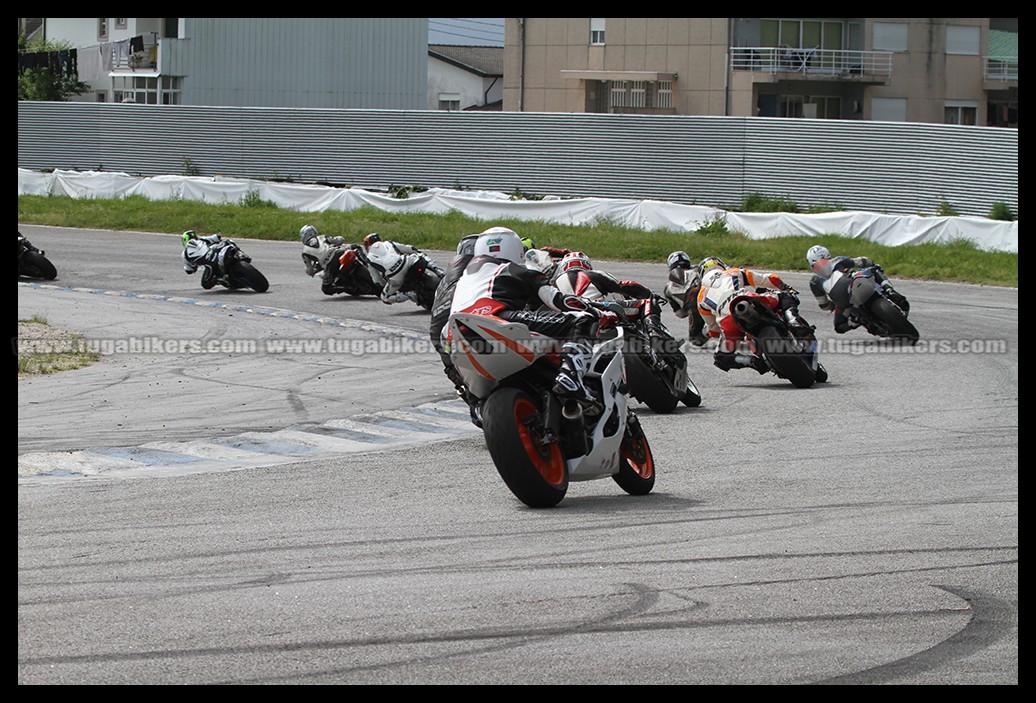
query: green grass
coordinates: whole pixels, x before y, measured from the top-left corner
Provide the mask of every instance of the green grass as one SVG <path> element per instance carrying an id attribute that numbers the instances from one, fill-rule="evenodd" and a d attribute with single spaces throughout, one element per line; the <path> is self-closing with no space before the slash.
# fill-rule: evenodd
<path id="1" fill-rule="evenodd" d="M 728 263 L 766 269 L 808 271 L 804 253 L 812 244 L 825 244 L 835 255 L 866 256 L 881 264 L 891 278 L 940 280 L 1017 287 L 1018 275 L 1018 254 L 982 251 L 966 240 L 945 244 L 924 244 L 893 247 L 833 234 L 818 237 L 794 236 L 757 240 L 729 230 L 720 222 L 711 222 L 692 233 L 661 230 L 646 232 L 603 221 L 590 226 L 572 226 L 505 218 L 481 221 L 455 212 L 442 215 L 389 213 L 370 206 L 348 212 L 332 211 L 309 213 L 280 208 L 255 199 L 239 204 L 211 204 L 182 200 L 153 201 L 138 195 L 119 199 L 76 199 L 63 196 L 18 196 L 18 223 L 97 229 L 179 233 L 192 228 L 200 234 L 219 233 L 232 237 L 297 241 L 300 226 L 311 223 L 323 234 L 342 236 L 349 242 L 359 242 L 370 232 L 426 249 L 453 250 L 461 237 L 494 225 L 507 226 L 537 243 L 583 251 L 592 258 L 664 262 L 670 252 L 683 249 L 695 260 L 714 254 Z"/>

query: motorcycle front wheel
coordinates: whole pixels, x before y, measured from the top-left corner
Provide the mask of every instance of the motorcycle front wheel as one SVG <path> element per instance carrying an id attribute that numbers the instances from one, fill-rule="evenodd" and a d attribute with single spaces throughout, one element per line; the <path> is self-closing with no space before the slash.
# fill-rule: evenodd
<path id="1" fill-rule="evenodd" d="M 232 278 L 236 283 L 243 283 L 245 287 L 249 287 L 258 292 L 262 293 L 267 291 L 269 287 L 268 281 L 264 275 L 250 263 L 241 261 L 236 261 L 232 266 Z"/>
<path id="2" fill-rule="evenodd" d="M 869 306 L 870 313 L 879 320 L 888 331 L 886 336 L 896 339 L 907 341 L 914 345 L 919 339 L 919 332 L 913 324 L 904 314 L 900 308 L 884 297 L 876 295 Z"/>
<path id="3" fill-rule="evenodd" d="M 660 414 L 667 414 L 674 411 L 680 399 L 672 391 L 670 383 L 657 371 L 650 368 L 646 359 L 634 351 L 623 353 L 628 385 L 631 394 L 646 405 L 653 411 Z"/>
<path id="4" fill-rule="evenodd" d="M 33 251 L 27 251 L 22 254 L 19 269 L 19 274 L 31 277 L 41 278 L 45 280 L 54 280 L 57 276 L 57 271 L 53 264 L 43 255 Z"/>
<path id="5" fill-rule="evenodd" d="M 784 333 L 776 327 L 767 326 L 761 328 L 757 335 L 758 348 L 779 376 L 789 381 L 797 388 L 808 388 L 814 385 L 816 379 L 815 374 L 810 362 L 804 354 L 795 351 L 801 343 L 788 333 Z"/>
<path id="6" fill-rule="evenodd" d="M 558 442 L 543 444 L 541 439 L 543 424 L 543 410 L 532 396 L 516 388 L 504 387 L 492 393 L 482 405 L 482 421 L 486 444 L 498 473 L 511 491 L 520 501 L 532 508 L 548 508 L 556 506 L 566 495 L 569 483 L 568 470 Z"/>

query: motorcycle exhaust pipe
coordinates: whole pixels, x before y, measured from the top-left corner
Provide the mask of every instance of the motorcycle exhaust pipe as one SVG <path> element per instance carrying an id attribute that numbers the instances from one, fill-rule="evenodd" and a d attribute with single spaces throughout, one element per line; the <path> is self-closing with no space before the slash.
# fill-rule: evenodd
<path id="1" fill-rule="evenodd" d="M 751 325 L 758 321 L 759 315 L 752 304 L 745 300 L 739 300 L 734 307 L 734 312 L 737 317 L 745 321 L 745 323 Z"/>
<path id="2" fill-rule="evenodd" d="M 565 420 L 574 421 L 581 419 L 583 412 L 582 407 L 575 399 L 567 399 L 562 408 L 562 416 Z"/>

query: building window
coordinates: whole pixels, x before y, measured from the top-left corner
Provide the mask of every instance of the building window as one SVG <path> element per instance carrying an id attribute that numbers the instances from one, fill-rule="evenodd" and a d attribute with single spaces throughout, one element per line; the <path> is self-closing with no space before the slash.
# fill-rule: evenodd
<path id="1" fill-rule="evenodd" d="M 610 81 L 610 96 L 609 107 L 627 107 L 627 81 Z"/>
<path id="2" fill-rule="evenodd" d="M 944 124 L 969 125 L 975 125 L 977 121 L 977 103 L 972 101 L 949 101 L 945 104 L 944 111 Z"/>
<path id="3" fill-rule="evenodd" d="M 102 91 L 97 91 L 95 95 L 96 99 L 96 103 L 97 102 L 101 103 L 106 102 L 107 95 L 106 97 L 106 92 Z"/>
<path id="4" fill-rule="evenodd" d="M 873 98 L 871 101 L 871 119 L 877 121 L 890 121 L 905 122 L 907 113 L 907 100 L 904 98 Z"/>
<path id="5" fill-rule="evenodd" d="M 660 108 L 672 108 L 672 81 L 658 81 L 657 85 L 656 106 Z"/>
<path id="6" fill-rule="evenodd" d="M 128 18 L 115 18 L 114 27 L 116 29 L 127 29 L 128 25 Z"/>
<path id="7" fill-rule="evenodd" d="M 439 106 L 438 110 L 447 111 L 460 111 L 460 95 L 452 93 L 440 93 L 438 102 Z"/>
<path id="8" fill-rule="evenodd" d="M 873 50 L 904 51 L 908 50 L 908 25 L 904 23 L 891 23 L 875 22 L 873 28 Z"/>
<path id="9" fill-rule="evenodd" d="M 108 18 L 98 18 L 97 32 L 97 36 L 99 40 L 107 40 L 108 36 Z"/>
<path id="10" fill-rule="evenodd" d="M 841 98 L 833 96 L 806 96 L 803 106 L 803 116 L 824 119 L 839 119 L 841 116 Z"/>
<path id="11" fill-rule="evenodd" d="M 647 81 L 631 81 L 630 98 L 630 107 L 646 107 L 647 103 L 646 98 Z"/>
<path id="12" fill-rule="evenodd" d="M 980 55 L 980 27 L 976 26 L 964 26 L 948 25 L 946 39 L 946 54 L 973 55 Z"/>
<path id="13" fill-rule="evenodd" d="M 590 45 L 605 45 L 605 18 L 590 18 Z"/>

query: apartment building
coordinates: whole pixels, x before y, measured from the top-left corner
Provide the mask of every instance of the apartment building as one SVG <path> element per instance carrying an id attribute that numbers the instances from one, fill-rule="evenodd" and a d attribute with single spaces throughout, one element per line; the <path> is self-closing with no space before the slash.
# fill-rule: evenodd
<path id="1" fill-rule="evenodd" d="M 427 101 L 427 18 L 44 18 L 38 21 L 19 21 L 19 31 L 34 31 L 34 36 L 67 43 L 76 49 L 79 79 L 91 87 L 89 92 L 72 100 L 163 105 L 207 105 L 265 107 L 423 109 Z"/>
<path id="2" fill-rule="evenodd" d="M 509 18 L 505 19 L 504 111 L 790 117 L 942 123 L 1018 127 L 1018 18 Z"/>

